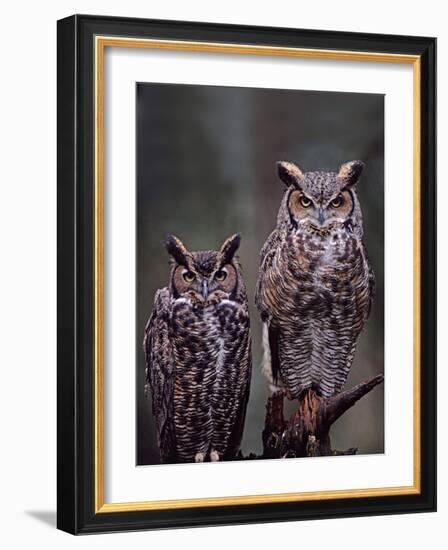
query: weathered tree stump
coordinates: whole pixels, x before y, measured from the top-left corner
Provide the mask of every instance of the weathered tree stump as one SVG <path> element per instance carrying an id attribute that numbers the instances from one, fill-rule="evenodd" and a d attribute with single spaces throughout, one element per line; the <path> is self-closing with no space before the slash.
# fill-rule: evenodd
<path id="1" fill-rule="evenodd" d="M 339 451 L 331 449 L 330 430 L 333 423 L 359 400 L 385 379 L 382 374 L 328 399 L 316 394 L 313 390 L 309 390 L 303 394 L 299 400 L 297 410 L 287 422 L 284 417 L 284 401 L 285 393 L 280 391 L 269 397 L 266 406 L 265 426 L 262 433 L 263 445 L 263 454 L 261 458 L 284 458 L 341 455 L 349 455 L 356 454 L 358 448 L 351 448 L 344 451 Z"/>

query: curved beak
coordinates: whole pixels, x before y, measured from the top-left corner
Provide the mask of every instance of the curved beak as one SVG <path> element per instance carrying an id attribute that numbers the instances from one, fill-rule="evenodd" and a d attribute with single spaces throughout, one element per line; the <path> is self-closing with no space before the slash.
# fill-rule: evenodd
<path id="1" fill-rule="evenodd" d="M 323 224 L 325 221 L 325 216 L 324 211 L 322 207 L 320 207 L 318 213 L 318 218 L 320 225 L 324 225 Z"/>
<path id="2" fill-rule="evenodd" d="M 208 281 L 204 279 L 202 282 L 201 293 L 204 300 L 205 301 L 207 300 L 209 292 L 208 283 Z"/>

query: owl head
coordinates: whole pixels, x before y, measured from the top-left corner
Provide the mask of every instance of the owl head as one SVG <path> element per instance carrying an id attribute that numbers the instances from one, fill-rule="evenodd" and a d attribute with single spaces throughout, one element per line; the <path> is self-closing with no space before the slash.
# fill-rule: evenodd
<path id="1" fill-rule="evenodd" d="M 218 251 L 199 251 L 193 252 L 188 250 L 179 238 L 169 234 L 164 244 L 171 260 L 171 289 L 175 297 L 187 297 L 194 303 L 198 305 L 206 305 L 218 302 L 223 299 L 238 300 L 245 291 L 238 259 L 236 253 L 240 244 L 240 236 L 236 234 L 227 239 Z"/>
<path id="2" fill-rule="evenodd" d="M 283 214 L 287 213 L 287 222 L 300 229 L 326 232 L 329 228 L 343 224 L 352 223 L 359 219 L 361 214 L 355 188 L 363 169 L 364 165 L 361 161 L 355 160 L 342 164 L 338 172 L 324 172 L 320 171 L 308 172 L 302 172 L 298 166 L 290 162 L 282 161 L 277 163 L 278 174 L 281 180 L 288 188 L 285 194 L 283 204 Z"/>

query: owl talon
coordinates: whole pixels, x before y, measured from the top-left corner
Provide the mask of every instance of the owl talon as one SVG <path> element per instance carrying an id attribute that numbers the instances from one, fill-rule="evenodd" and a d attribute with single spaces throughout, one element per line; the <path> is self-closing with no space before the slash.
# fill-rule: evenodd
<path id="1" fill-rule="evenodd" d="M 200 463 L 204 462 L 205 458 L 205 453 L 203 452 L 197 452 L 194 458 L 195 463 Z"/>
<path id="2" fill-rule="evenodd" d="M 284 393 L 284 388 L 276 385 L 272 383 L 271 382 L 268 386 L 270 391 L 272 395 L 276 395 L 282 393 Z"/>
<path id="3" fill-rule="evenodd" d="M 219 454 L 216 450 L 212 450 L 210 453 L 210 461 L 213 462 L 218 462 L 220 459 Z"/>
<path id="4" fill-rule="evenodd" d="M 284 393 L 288 400 L 293 400 L 294 398 L 292 394 L 289 389 L 285 389 L 284 392 Z"/>
<path id="5" fill-rule="evenodd" d="M 294 398 L 291 393 L 290 390 L 284 387 L 272 386 L 274 387 L 270 387 L 270 388 L 272 392 L 272 397 L 281 397 L 281 396 L 285 397 L 289 400 L 293 400 Z"/>

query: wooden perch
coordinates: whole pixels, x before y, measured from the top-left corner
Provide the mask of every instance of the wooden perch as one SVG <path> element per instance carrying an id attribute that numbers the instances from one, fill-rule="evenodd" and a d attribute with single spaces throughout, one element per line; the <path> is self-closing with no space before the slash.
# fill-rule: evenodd
<path id="1" fill-rule="evenodd" d="M 328 399 L 319 396 L 312 390 L 306 391 L 299 400 L 298 410 L 286 422 L 283 410 L 285 392 L 278 392 L 269 397 L 266 406 L 265 426 L 262 433 L 263 447 L 263 455 L 259 458 L 278 458 L 344 455 L 356 454 L 358 448 L 351 448 L 344 451 L 337 451 L 332 449 L 329 434 L 331 426 L 337 419 L 360 399 L 385 379 L 382 374 Z"/>

